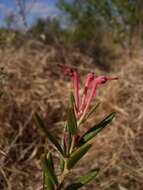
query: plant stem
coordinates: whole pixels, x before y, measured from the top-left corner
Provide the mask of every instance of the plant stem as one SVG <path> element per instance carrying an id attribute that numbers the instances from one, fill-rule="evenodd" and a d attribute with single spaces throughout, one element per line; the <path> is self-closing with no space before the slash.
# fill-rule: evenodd
<path id="1" fill-rule="evenodd" d="M 67 158 L 64 158 L 65 162 L 64 168 L 63 172 L 61 176 L 61 180 L 59 181 L 61 181 L 58 188 L 55 190 L 61 190 L 63 185 L 64 185 L 64 181 L 66 176 L 68 175 L 69 171 L 67 168 Z"/>

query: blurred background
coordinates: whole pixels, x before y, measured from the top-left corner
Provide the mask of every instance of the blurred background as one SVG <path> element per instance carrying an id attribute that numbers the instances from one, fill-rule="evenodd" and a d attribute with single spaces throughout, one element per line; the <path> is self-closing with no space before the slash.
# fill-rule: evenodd
<path id="1" fill-rule="evenodd" d="M 101 75 L 114 76 L 118 76 L 120 80 L 107 83 L 98 90 L 94 103 L 101 103 L 94 117 L 81 129 L 81 133 L 85 132 L 89 126 L 99 121 L 105 116 L 113 111 L 117 111 L 117 116 L 110 126 L 105 129 L 97 136 L 93 142 L 94 146 L 89 153 L 73 171 L 73 175 L 69 176 L 69 181 L 73 181 L 79 173 L 83 173 L 90 168 L 102 168 L 96 180 L 84 189 L 89 190 L 143 190 L 143 109 L 143 51 L 143 0 L 0 0 L 0 190 L 42 190 L 42 184 L 41 182 L 42 176 L 40 157 L 44 150 L 45 139 L 43 135 L 34 125 L 31 116 L 33 111 L 37 111 L 42 115 L 49 130 L 60 138 L 62 131 L 68 105 L 68 96 L 72 88 L 72 84 L 69 78 L 63 75 L 57 65 L 60 64 L 70 65 L 77 68 L 80 78 L 81 90 L 85 80 L 85 75 L 90 71 L 94 72 L 96 76 Z M 57 155 L 55 154 L 55 159 L 58 169 L 58 164 Z"/>

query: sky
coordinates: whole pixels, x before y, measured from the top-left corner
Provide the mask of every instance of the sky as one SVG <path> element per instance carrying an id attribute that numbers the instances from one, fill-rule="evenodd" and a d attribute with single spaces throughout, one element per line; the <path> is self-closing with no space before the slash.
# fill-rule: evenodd
<path id="1" fill-rule="evenodd" d="M 45 18 L 49 16 L 51 17 L 55 17 L 59 12 L 59 11 L 56 6 L 56 4 L 58 0 L 26 0 L 27 4 L 27 10 L 30 10 L 27 13 L 27 18 L 29 25 L 34 22 L 36 18 L 42 17 Z M 4 26 L 5 24 L 4 19 L 6 16 L 7 15 L 12 12 L 17 13 L 17 9 L 16 7 L 15 0 L 0 0 L 0 26 Z M 34 2 L 34 3 L 31 2 L 35 1 Z"/>

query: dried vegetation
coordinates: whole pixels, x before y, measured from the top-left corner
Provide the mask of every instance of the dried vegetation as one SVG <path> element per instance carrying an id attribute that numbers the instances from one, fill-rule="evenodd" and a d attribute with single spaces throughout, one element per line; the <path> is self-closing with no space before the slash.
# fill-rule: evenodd
<path id="1" fill-rule="evenodd" d="M 86 189 L 111 190 L 143 190 L 143 145 L 142 147 L 143 132 L 142 128 L 143 124 L 143 102 L 142 98 L 143 94 L 143 55 L 139 54 L 130 59 L 125 56 L 119 60 L 114 60 L 112 68 L 112 72 L 103 70 L 92 64 L 92 60 L 84 55 L 76 52 L 66 51 L 61 49 L 42 45 L 32 42 L 25 45 L 21 48 L 12 48 L 0 49 L 0 66 L 4 66 L 7 76 L 4 88 L 4 93 L 0 100 L 0 189 L 13 190 L 41 190 L 41 175 L 40 156 L 43 151 L 44 137 L 34 125 L 31 116 L 33 110 L 39 111 L 43 116 L 47 125 L 54 134 L 59 138 L 62 128 L 62 123 L 61 118 L 66 119 L 66 108 L 68 101 L 68 97 L 71 87 L 71 82 L 63 76 L 58 69 L 57 63 L 66 63 L 78 67 L 81 75 L 81 84 L 87 70 L 92 70 L 97 74 L 106 74 L 110 75 L 114 74 L 119 76 L 119 82 L 115 81 L 100 88 L 97 93 L 96 102 L 101 102 L 96 115 L 86 124 L 99 121 L 102 117 L 112 111 L 117 111 L 117 116 L 111 126 L 106 128 L 102 133 L 97 136 L 94 142 L 94 146 L 89 154 L 84 158 L 82 163 L 73 171 L 75 175 L 79 172 L 84 172 L 86 168 L 100 167 L 102 169 L 96 181 L 88 186 Z M 73 181 L 73 175 L 68 179 Z M 85 125 L 82 131 L 87 130 Z"/>

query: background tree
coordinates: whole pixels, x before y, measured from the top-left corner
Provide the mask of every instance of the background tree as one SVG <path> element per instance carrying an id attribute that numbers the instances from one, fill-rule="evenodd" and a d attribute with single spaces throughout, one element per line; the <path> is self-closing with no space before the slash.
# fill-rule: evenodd
<path id="1" fill-rule="evenodd" d="M 56 42 L 60 37 L 61 31 L 62 31 L 60 23 L 58 19 L 56 18 L 47 17 L 47 18 L 43 19 L 45 18 L 38 18 L 34 24 L 32 25 L 29 31 L 32 35 L 38 39 L 43 39 L 44 41 L 51 42 Z"/>
<path id="2" fill-rule="evenodd" d="M 17 8 L 18 14 L 22 22 L 25 29 L 27 30 L 28 28 L 27 14 L 31 9 L 36 1 L 37 0 L 29 0 L 31 1 L 27 0 L 15 0 L 15 1 Z"/>
<path id="3" fill-rule="evenodd" d="M 91 40 L 95 39 L 99 39 L 100 34 L 102 36 L 110 33 L 114 41 L 119 42 L 124 46 L 128 45 L 130 47 L 135 36 L 139 36 L 142 41 L 142 37 L 143 9 L 143 0 L 119 0 L 121 1 L 115 0 L 78 0 L 70 0 L 72 1 L 64 0 L 59 0 L 58 7 L 63 11 L 64 15 L 68 18 L 70 23 L 74 26 L 73 35 L 76 39 L 84 40 L 86 39 Z"/>
<path id="4" fill-rule="evenodd" d="M 25 28 L 29 27 L 28 26 L 27 20 L 26 17 L 26 0 L 15 0 L 16 2 L 17 9 L 20 17 Z"/>

